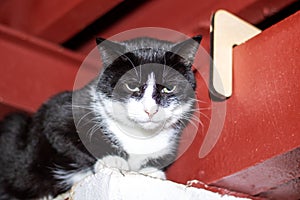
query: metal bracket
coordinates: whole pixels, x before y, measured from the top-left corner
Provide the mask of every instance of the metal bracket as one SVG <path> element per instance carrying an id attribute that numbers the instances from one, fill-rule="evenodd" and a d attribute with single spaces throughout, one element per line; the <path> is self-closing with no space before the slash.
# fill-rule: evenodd
<path id="1" fill-rule="evenodd" d="M 238 45 L 244 42 L 253 37 L 261 32 L 261 30 L 248 23 L 232 14 L 224 10 L 219 10 L 214 13 L 211 24 L 211 56 L 213 61 L 212 66 L 212 80 L 211 82 L 212 86 L 211 91 L 214 96 L 219 97 L 227 98 L 231 96 L 233 91 L 233 77 L 232 75 L 233 71 L 232 52 L 233 46 Z"/>

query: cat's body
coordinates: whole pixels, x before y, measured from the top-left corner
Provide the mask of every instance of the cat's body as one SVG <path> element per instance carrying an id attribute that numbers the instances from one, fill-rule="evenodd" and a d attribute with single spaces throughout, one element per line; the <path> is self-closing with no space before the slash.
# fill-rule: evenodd
<path id="1" fill-rule="evenodd" d="M 195 80 L 190 67 L 201 39 L 200 37 L 196 37 L 197 42 L 191 39 L 178 44 L 147 38 L 141 38 L 121 43 L 107 42 L 99 45 L 103 61 L 104 69 L 97 79 L 78 91 L 61 93 L 53 97 L 47 102 L 31 117 L 19 114 L 9 116 L 0 123 L 0 200 L 29 199 L 35 199 L 55 196 L 69 189 L 75 183 L 87 175 L 95 173 L 100 168 L 104 166 L 136 171 L 158 177 L 165 178 L 162 170 L 172 163 L 176 156 L 176 151 L 181 131 L 189 120 L 195 101 L 193 94 L 195 87 Z"/>

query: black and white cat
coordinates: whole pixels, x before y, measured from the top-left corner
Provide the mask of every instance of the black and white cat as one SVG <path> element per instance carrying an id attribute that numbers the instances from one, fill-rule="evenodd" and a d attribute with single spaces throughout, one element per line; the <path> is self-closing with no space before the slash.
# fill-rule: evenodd
<path id="1" fill-rule="evenodd" d="M 191 67 L 202 37 L 198 36 L 178 43 L 174 43 L 150 38 L 138 38 L 122 42 L 114 42 L 97 38 L 98 46 L 101 54 L 103 69 L 97 78 L 80 90 L 58 94 L 45 103 L 41 107 L 32 117 L 21 114 L 10 115 L 0 122 L 0 200 L 52 198 L 70 189 L 73 184 L 104 167 L 113 167 L 123 170 L 130 170 L 165 179 L 164 170 L 176 159 L 176 151 L 182 130 L 188 122 L 193 111 L 196 100 L 194 94 L 196 83 Z"/>

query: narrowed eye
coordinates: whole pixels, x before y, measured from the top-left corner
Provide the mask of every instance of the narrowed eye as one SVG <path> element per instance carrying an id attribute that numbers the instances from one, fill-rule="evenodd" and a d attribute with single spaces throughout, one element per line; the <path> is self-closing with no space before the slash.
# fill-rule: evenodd
<path id="1" fill-rule="evenodd" d="M 124 84 L 126 88 L 127 89 L 132 92 L 138 92 L 141 90 L 139 88 L 131 84 L 124 83 L 126 84 Z"/>
<path id="2" fill-rule="evenodd" d="M 174 87 L 164 87 L 161 92 L 163 93 L 167 93 L 168 94 L 174 92 L 176 88 L 176 86 L 172 86 Z"/>

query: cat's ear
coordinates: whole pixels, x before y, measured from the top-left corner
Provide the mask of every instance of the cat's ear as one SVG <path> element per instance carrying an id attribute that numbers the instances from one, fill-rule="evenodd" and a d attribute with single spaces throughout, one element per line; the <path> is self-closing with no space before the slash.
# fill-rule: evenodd
<path id="1" fill-rule="evenodd" d="M 97 46 L 100 52 L 101 58 L 104 65 L 106 66 L 110 64 L 116 59 L 121 56 L 124 55 L 126 48 L 125 46 L 119 43 L 101 38 L 96 38 L 96 40 Z"/>
<path id="2" fill-rule="evenodd" d="M 176 54 L 181 56 L 185 61 L 184 61 L 187 65 L 191 65 L 193 62 L 198 49 L 201 41 L 202 40 L 202 36 L 200 35 L 191 38 L 179 43 L 175 44 L 172 49 L 172 52 Z"/>

